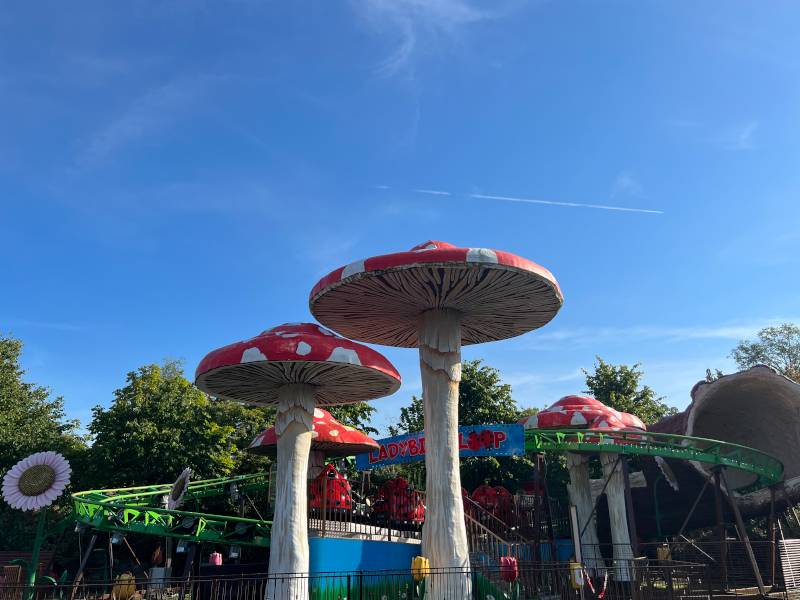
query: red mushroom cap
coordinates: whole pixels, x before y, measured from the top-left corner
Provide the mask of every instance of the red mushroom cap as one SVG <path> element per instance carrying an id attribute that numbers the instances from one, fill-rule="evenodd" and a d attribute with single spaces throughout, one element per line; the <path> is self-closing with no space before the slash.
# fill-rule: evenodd
<path id="1" fill-rule="evenodd" d="M 530 417 L 520 421 L 528 429 L 567 428 L 586 428 L 590 430 L 606 429 L 610 430 L 631 427 L 641 430 L 647 429 L 642 421 L 634 415 L 617 411 L 590 397 L 586 396 L 571 395 L 564 397 L 546 409 Z"/>
<path id="2" fill-rule="evenodd" d="M 338 405 L 370 400 L 392 394 L 400 387 L 401 377 L 391 363 L 380 353 L 368 347 L 341 337 L 315 324 L 303 323 L 288 323 L 265 331 L 250 339 L 225 346 L 206 355 L 196 370 L 196 384 L 198 388 L 214 396 L 247 403 L 266 405 L 276 405 L 278 401 L 278 390 L 284 385 L 292 383 L 308 384 L 317 387 L 317 405 Z"/>
<path id="3" fill-rule="evenodd" d="M 322 451 L 331 456 L 352 456 L 374 452 L 380 448 L 379 444 L 365 434 L 360 432 L 354 428 L 340 423 L 327 411 L 318 408 L 314 411 L 311 451 Z M 273 456 L 277 455 L 277 438 L 274 426 L 259 434 L 248 447 L 248 452 L 261 455 Z"/>
<path id="4" fill-rule="evenodd" d="M 368 258 L 337 269 L 319 281 L 311 291 L 309 302 L 311 312 L 321 323 L 353 339 L 370 343 L 402 347 L 418 347 L 417 318 L 422 313 L 435 308 L 449 308 L 461 312 L 462 345 L 512 338 L 543 326 L 557 314 L 564 302 L 561 290 L 551 273 L 535 263 L 510 253 L 480 248 L 458 248 L 439 241 L 428 241 L 408 251 Z"/>

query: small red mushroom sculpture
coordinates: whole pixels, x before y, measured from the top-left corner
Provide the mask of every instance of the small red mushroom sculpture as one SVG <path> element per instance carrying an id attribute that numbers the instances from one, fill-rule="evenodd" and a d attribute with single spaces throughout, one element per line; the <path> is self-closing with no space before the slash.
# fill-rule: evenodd
<path id="1" fill-rule="evenodd" d="M 380 448 L 379 444 L 368 436 L 354 428 L 343 424 L 338 421 L 327 411 L 317 408 L 314 412 L 312 438 L 309 457 L 308 476 L 309 480 L 316 478 L 324 469 L 326 459 L 372 453 Z M 246 451 L 252 454 L 272 456 L 277 456 L 277 438 L 275 427 L 270 427 L 255 438 Z"/>
<path id="2" fill-rule="evenodd" d="M 212 396 L 246 403 L 277 406 L 275 426 L 278 476 L 271 542 L 270 573 L 307 573 L 309 569 L 307 526 L 307 469 L 314 428 L 313 417 L 317 406 L 344 404 L 371 400 L 394 393 L 400 386 L 400 376 L 388 360 L 375 350 L 340 337 L 314 323 L 288 323 L 265 331 L 250 339 L 225 346 L 208 354 L 196 369 L 196 386 Z M 275 589 L 270 591 L 270 597 L 280 600 L 303 597 L 308 593 L 306 580 L 301 577 L 275 581 Z"/>
<path id="3" fill-rule="evenodd" d="M 564 397 L 543 411 L 521 421 L 526 429 L 584 429 L 588 433 L 603 433 L 602 442 L 610 444 L 638 443 L 646 439 L 645 435 L 627 435 L 623 437 L 622 433 L 645 433 L 646 427 L 642 421 L 634 415 L 615 410 L 588 396 L 571 395 Z M 588 455 L 571 452 L 566 452 L 566 460 L 570 475 L 569 499 L 577 507 L 582 533 L 582 543 L 587 545 L 584 555 L 591 571 L 601 566 L 599 556 L 596 552 L 598 541 L 589 479 Z M 610 517 L 615 560 L 627 561 L 633 558 L 628 529 L 623 483 L 617 453 L 610 446 L 609 451 L 599 453 L 604 475 L 609 481 L 606 490 Z M 621 577 L 628 577 L 629 573 L 625 568 L 620 571 Z M 587 517 L 592 514 L 591 522 L 587 528 Z M 593 438 L 592 442 L 600 441 Z"/>
<path id="4" fill-rule="evenodd" d="M 428 241 L 408 251 L 368 258 L 337 269 L 319 281 L 310 292 L 309 304 L 312 314 L 324 325 L 350 338 L 369 343 L 419 349 L 425 416 L 427 489 L 426 522 L 423 531 L 423 546 L 433 568 L 464 568 L 470 565 L 460 488 L 458 436 L 458 391 L 461 374 L 461 346 L 512 338 L 543 326 L 555 317 L 562 305 L 563 297 L 554 277 L 539 265 L 510 253 L 482 248 L 459 248 L 440 241 Z M 467 581 L 462 589 L 467 596 L 470 588 Z"/>

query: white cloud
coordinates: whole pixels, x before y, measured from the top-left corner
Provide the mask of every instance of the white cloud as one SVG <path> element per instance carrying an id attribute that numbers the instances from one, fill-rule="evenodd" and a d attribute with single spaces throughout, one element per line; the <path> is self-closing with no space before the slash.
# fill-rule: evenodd
<path id="1" fill-rule="evenodd" d="M 353 9 L 380 36 L 392 35 L 398 39 L 395 49 L 381 64 L 380 71 L 391 76 L 410 66 L 417 55 L 431 52 L 439 48 L 444 40 L 458 38 L 462 28 L 471 23 L 502 16 L 504 2 L 495 3 L 490 10 L 479 7 L 468 0 L 350 0 Z"/>
<path id="2" fill-rule="evenodd" d="M 79 168 L 88 169 L 100 167 L 112 162 L 113 155 L 126 145 L 139 142 L 161 134 L 182 115 L 188 105 L 200 96 L 210 81 L 209 77 L 179 78 L 165 85 L 153 88 L 136 100 L 120 115 L 103 128 L 88 136 L 74 157 L 74 162 Z"/>
<path id="3" fill-rule="evenodd" d="M 642 192 L 642 187 L 634 178 L 632 172 L 622 172 L 614 183 L 611 191 L 610 198 L 613 198 L 619 194 L 622 194 L 630 196 L 639 197 Z"/>
<path id="4" fill-rule="evenodd" d="M 708 327 L 689 327 L 643 326 L 625 327 L 585 328 L 553 330 L 541 333 L 535 332 L 527 335 L 521 342 L 526 349 L 547 349 L 562 347 L 566 343 L 576 346 L 585 346 L 606 343 L 628 344 L 646 340 L 662 340 L 666 342 L 675 342 L 704 339 L 717 339 L 738 340 L 754 336 L 760 329 L 785 322 L 795 322 L 799 319 L 772 318 L 774 319 L 761 319 L 745 323 L 738 323 Z"/>
<path id="5" fill-rule="evenodd" d="M 744 150 L 754 148 L 753 136 L 758 128 L 758 124 L 755 120 L 739 128 L 733 129 L 723 136 L 722 141 L 723 147 L 730 150 Z"/>

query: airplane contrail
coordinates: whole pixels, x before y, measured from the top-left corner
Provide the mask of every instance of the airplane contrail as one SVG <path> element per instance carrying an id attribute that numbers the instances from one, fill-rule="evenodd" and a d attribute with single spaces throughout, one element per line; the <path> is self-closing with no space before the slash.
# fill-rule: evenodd
<path id="1" fill-rule="evenodd" d="M 571 203 L 519 198 L 495 196 L 475 194 L 468 195 L 474 198 L 500 200 L 518 202 L 543 204 L 564 206 L 577 207 L 582 207 L 600 209 L 624 211 L 649 213 L 658 214 L 663 214 L 663 211 L 641 209 L 598 205 Z"/>
<path id="2" fill-rule="evenodd" d="M 414 189 L 413 192 L 430 194 L 441 195 L 451 195 L 450 192 L 443 191 L 429 190 L 418 189 Z"/>

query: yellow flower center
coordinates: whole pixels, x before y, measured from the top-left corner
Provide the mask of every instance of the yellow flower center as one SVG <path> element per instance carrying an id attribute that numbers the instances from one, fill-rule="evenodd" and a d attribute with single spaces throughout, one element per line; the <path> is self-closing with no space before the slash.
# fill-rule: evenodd
<path id="1" fill-rule="evenodd" d="M 26 496 L 38 496 L 49 490 L 55 480 L 56 475 L 53 468 L 44 464 L 38 464 L 29 468 L 20 476 L 19 483 L 19 490 Z"/>

